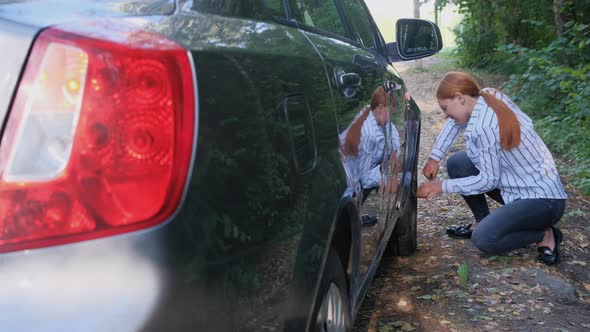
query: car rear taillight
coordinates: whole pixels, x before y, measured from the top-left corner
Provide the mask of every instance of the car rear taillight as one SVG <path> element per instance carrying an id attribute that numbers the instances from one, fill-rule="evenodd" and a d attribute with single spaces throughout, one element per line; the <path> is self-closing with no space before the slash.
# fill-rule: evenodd
<path id="1" fill-rule="evenodd" d="M 185 50 L 158 34 L 119 28 L 111 37 L 98 38 L 58 27 L 43 30 L 35 42 L 7 122 L 0 149 L 0 252 L 42 247 L 112 235 L 153 226 L 168 219 L 178 207 L 183 193 L 192 156 L 195 116 L 194 88 L 191 63 Z"/>

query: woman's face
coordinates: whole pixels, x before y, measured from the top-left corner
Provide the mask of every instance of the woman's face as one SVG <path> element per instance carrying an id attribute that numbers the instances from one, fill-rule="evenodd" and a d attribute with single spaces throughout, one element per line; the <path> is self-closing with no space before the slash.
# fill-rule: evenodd
<path id="1" fill-rule="evenodd" d="M 389 115 L 388 110 L 386 106 L 382 104 L 380 104 L 377 108 L 373 110 L 373 114 L 379 126 L 384 127 L 389 120 Z"/>
<path id="2" fill-rule="evenodd" d="M 465 98 L 461 94 L 457 94 L 451 98 L 438 99 L 439 105 L 443 111 L 445 118 L 451 118 L 460 125 L 464 125 L 468 122 L 471 115 L 472 110 L 468 104 L 469 103 L 465 103 Z"/>

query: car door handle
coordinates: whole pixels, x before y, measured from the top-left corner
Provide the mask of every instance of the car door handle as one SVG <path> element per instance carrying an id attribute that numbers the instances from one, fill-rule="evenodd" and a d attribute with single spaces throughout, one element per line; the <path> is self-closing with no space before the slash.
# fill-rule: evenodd
<path id="1" fill-rule="evenodd" d="M 334 72 L 334 77 L 336 88 L 342 93 L 345 98 L 354 98 L 358 93 L 361 89 L 362 83 L 362 78 L 359 74 L 352 72 L 345 72 L 341 69 L 336 69 Z"/>
<path id="2" fill-rule="evenodd" d="M 387 81 L 385 85 L 385 88 L 386 92 L 391 93 L 391 92 L 401 90 L 402 86 L 396 82 L 392 81 Z"/>
<path id="3" fill-rule="evenodd" d="M 340 87 L 360 87 L 362 83 L 362 79 L 361 76 L 355 73 L 341 73 L 338 77 Z"/>

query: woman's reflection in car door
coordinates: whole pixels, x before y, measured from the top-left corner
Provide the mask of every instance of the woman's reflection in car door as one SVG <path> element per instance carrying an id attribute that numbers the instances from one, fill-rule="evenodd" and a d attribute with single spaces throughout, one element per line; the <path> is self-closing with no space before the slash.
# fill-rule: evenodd
<path id="1" fill-rule="evenodd" d="M 349 195 L 357 197 L 360 205 L 362 230 L 361 235 L 361 260 L 367 260 L 361 262 L 361 275 L 365 275 L 376 250 L 375 246 L 379 241 L 386 223 L 388 198 L 397 190 L 395 178 L 389 175 L 395 167 L 396 155 L 400 145 L 399 136 L 391 120 L 388 96 L 383 87 L 379 86 L 372 94 L 370 104 L 363 107 L 350 124 L 340 135 L 340 151 L 342 160 L 348 176 L 348 187 Z"/>

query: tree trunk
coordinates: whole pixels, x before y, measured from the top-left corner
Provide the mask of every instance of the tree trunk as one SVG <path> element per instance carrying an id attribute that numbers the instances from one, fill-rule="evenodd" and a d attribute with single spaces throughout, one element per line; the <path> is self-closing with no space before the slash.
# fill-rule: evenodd
<path id="1" fill-rule="evenodd" d="M 435 5 L 434 13 L 435 17 L 435 23 L 438 27 L 439 25 L 439 18 L 441 11 L 439 7 Z"/>
<path id="2" fill-rule="evenodd" d="M 558 37 L 561 37 L 563 34 L 564 23 L 562 18 L 561 13 L 564 7 L 565 1 L 566 0 L 554 0 L 554 12 L 555 16 L 556 32 Z"/>
<path id="3" fill-rule="evenodd" d="M 576 3 L 572 0 L 554 0 L 554 10 L 556 29 L 557 36 L 560 37 L 564 34 L 564 23 L 571 21 L 575 21 L 576 16 L 575 11 Z"/>
<path id="4" fill-rule="evenodd" d="M 420 7 L 421 5 L 420 0 L 414 0 L 414 18 L 420 18 Z M 423 64 L 421 59 L 416 59 L 418 60 L 415 60 L 416 65 L 416 69 L 421 70 L 423 69 Z"/>

